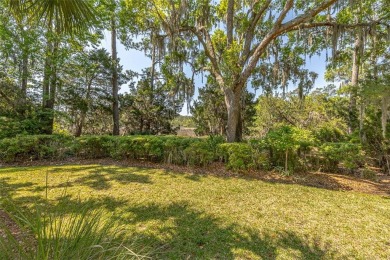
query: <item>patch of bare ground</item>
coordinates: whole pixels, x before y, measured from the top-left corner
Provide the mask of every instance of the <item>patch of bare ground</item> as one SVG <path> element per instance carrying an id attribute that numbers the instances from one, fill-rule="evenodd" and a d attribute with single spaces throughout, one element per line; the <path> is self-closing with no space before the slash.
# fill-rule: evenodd
<path id="1" fill-rule="evenodd" d="M 390 176 L 384 175 L 377 171 L 377 177 L 375 181 L 365 179 L 348 174 L 338 174 L 322 172 L 315 172 L 297 173 L 291 176 L 285 176 L 273 171 L 243 171 L 239 172 L 227 170 L 223 163 L 214 163 L 205 167 L 199 167 L 181 166 L 169 164 L 151 162 L 146 160 L 120 160 L 120 161 L 109 159 L 75 159 L 74 158 L 61 161 L 35 161 L 19 162 L 15 164 L 8 164 L 2 166 L 53 166 L 74 164 L 79 165 L 93 164 L 125 166 L 130 167 L 139 167 L 163 169 L 169 171 L 179 174 L 182 173 L 187 173 L 201 175 L 211 175 L 221 177 L 246 178 L 257 179 L 269 182 L 291 184 L 295 184 L 320 188 L 332 190 L 351 191 L 384 196 L 390 196 Z"/>

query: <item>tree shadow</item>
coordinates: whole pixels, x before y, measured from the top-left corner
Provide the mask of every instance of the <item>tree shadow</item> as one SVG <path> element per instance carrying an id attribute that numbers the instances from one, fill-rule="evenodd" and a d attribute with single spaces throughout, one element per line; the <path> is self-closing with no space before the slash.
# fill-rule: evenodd
<path id="1" fill-rule="evenodd" d="M 236 172 L 224 169 L 224 165 L 212 164 L 211 166 L 200 168 L 186 168 L 186 167 L 171 169 L 164 169 L 164 174 L 169 175 L 173 178 L 177 177 L 174 175 L 184 175 L 185 178 L 194 181 L 198 181 L 209 176 L 225 179 L 237 178 L 249 181 L 254 181 L 259 180 L 273 184 L 290 184 L 329 190 L 342 191 L 356 191 L 371 194 L 390 196 L 390 184 L 382 183 L 376 181 L 368 180 L 353 176 L 341 174 L 333 174 L 318 172 L 306 172 L 296 173 L 291 176 L 284 176 L 276 172 L 246 171 Z"/>
<path id="2" fill-rule="evenodd" d="M 111 186 L 111 185 L 108 178 L 104 175 L 99 172 L 92 172 L 94 173 L 90 173 L 87 175 L 76 179 L 74 182 L 75 183 L 82 185 L 87 186 L 96 190 L 106 190 L 112 187 Z"/>
<path id="3" fill-rule="evenodd" d="M 82 200 L 79 198 L 75 198 L 65 193 L 55 201 L 50 201 L 49 206 L 53 209 L 59 210 L 64 213 L 73 213 L 77 212 L 81 208 L 95 210 L 99 210 L 103 208 L 108 210 L 110 212 L 115 211 L 115 209 L 126 206 L 127 200 L 123 199 L 118 199 L 111 196 L 100 196 L 97 198 L 90 198 L 86 200 Z"/>
<path id="4" fill-rule="evenodd" d="M 153 252 L 153 257 L 157 258 L 180 259 L 187 259 L 191 258 L 200 259 L 255 259 L 259 258 L 266 259 L 277 259 L 279 249 L 289 249 L 297 251 L 298 259 L 320 259 L 331 256 L 335 253 L 328 247 L 322 248 L 319 238 L 314 242 L 309 238 L 304 239 L 291 231 L 287 232 L 277 231 L 261 233 L 250 228 L 240 226 L 233 224 L 227 225 L 222 221 L 203 212 L 198 210 L 193 209 L 185 202 L 180 203 L 173 203 L 167 206 L 161 206 L 156 204 L 142 205 L 126 208 L 132 217 L 120 220 L 126 223 L 131 222 L 139 227 L 135 236 L 143 240 L 145 244 L 150 244 L 154 248 L 160 248 Z M 150 231 L 147 227 L 149 222 L 154 225 Z"/>
<path id="5" fill-rule="evenodd" d="M 8 182 L 12 179 L 9 177 L 2 177 L 4 178 L 0 178 L 0 193 L 1 197 L 11 197 L 18 189 L 23 188 L 31 187 L 36 184 L 29 182 L 24 182 L 12 183 Z"/>
<path id="6" fill-rule="evenodd" d="M 8 166 L 8 165 L 5 167 L 0 167 L 0 174 L 7 174 L 17 172 L 24 171 L 22 172 L 27 172 L 36 171 L 37 169 L 38 168 L 45 168 L 40 166 L 39 167 L 28 167 L 12 166 Z"/>
<path id="7" fill-rule="evenodd" d="M 94 173 L 103 173 L 108 175 L 106 175 L 110 181 L 114 180 L 122 184 L 126 184 L 134 182 L 139 183 L 146 184 L 150 184 L 152 183 L 148 175 L 140 175 L 133 172 L 130 172 L 128 168 L 124 167 L 119 167 L 121 168 L 105 168 L 99 169 L 94 171 Z"/>
<path id="8" fill-rule="evenodd" d="M 119 169 L 115 168 L 102 168 L 96 169 L 95 170 L 82 177 L 76 179 L 76 180 L 72 182 L 80 185 L 84 185 L 97 190 L 109 190 L 112 186 L 112 181 L 116 181 L 122 185 L 134 182 L 138 183 L 147 184 L 151 184 L 149 176 L 145 175 L 139 175 L 134 173 L 128 172 L 119 172 Z M 67 186 L 72 186 L 72 183 L 68 183 Z"/>
<path id="9" fill-rule="evenodd" d="M 54 167 L 47 172 L 52 173 L 62 173 L 66 172 L 71 173 L 84 172 L 88 172 L 94 170 L 96 170 L 97 167 L 102 167 L 99 165 L 91 165 L 93 166 L 87 165 L 73 165 L 76 167 Z"/>

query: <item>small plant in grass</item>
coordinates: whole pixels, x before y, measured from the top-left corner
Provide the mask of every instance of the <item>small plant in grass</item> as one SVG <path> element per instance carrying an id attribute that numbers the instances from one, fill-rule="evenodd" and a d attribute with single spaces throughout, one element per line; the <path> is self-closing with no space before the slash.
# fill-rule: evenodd
<path id="1" fill-rule="evenodd" d="M 0 255 L 5 259 L 95 259 L 137 259 L 146 257 L 138 255 L 124 245 L 119 239 L 121 231 L 114 221 L 107 217 L 101 211 L 91 210 L 87 207 L 83 207 L 70 213 L 63 212 L 59 205 L 49 211 L 48 205 L 43 205 L 35 204 L 35 213 L 26 213 L 22 210 L 13 206 L 12 212 L 14 212 L 16 221 L 24 232 L 31 235 L 24 235 L 24 241 L 15 238 L 10 231 L 6 231 L 7 237 L 0 237 Z M 8 227 L 2 227 L 4 230 Z M 7 203 L 11 205 L 14 203 Z"/>
<path id="2" fill-rule="evenodd" d="M 280 166 L 276 166 L 275 168 L 274 166 L 274 170 L 280 174 L 282 176 L 290 176 L 292 175 L 292 171 L 286 170 L 285 169 L 285 168 Z"/>

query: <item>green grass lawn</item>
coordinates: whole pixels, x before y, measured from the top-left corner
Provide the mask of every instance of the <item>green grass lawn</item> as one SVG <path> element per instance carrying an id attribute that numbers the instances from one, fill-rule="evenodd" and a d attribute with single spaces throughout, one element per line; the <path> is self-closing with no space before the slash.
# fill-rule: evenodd
<path id="1" fill-rule="evenodd" d="M 153 258 L 186 259 L 190 258 L 203 259 L 327 259 L 331 258 L 372 259 L 390 259 L 390 198 L 351 192 L 332 191 L 298 185 L 270 183 L 258 180 L 241 178 L 224 178 L 220 177 L 173 173 L 165 170 L 112 166 L 90 165 L 72 165 L 70 166 L 36 167 L 20 168 L 16 167 L 0 168 L 0 194 L 3 202 L 10 199 L 18 205 L 33 208 L 34 203 L 44 203 L 46 191 L 45 187 L 46 173 L 48 173 L 48 198 L 51 205 L 60 204 L 60 208 L 65 212 L 73 212 L 84 205 L 88 205 L 93 209 L 104 209 L 109 217 L 114 218 L 126 228 L 125 234 L 130 246 L 142 253 L 147 252 Z"/>

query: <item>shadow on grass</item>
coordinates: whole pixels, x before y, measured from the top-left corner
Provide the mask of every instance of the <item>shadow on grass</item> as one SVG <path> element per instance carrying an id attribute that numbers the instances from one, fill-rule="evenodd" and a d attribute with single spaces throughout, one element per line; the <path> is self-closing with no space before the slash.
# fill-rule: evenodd
<path id="1" fill-rule="evenodd" d="M 19 189 L 24 188 L 31 187 L 35 184 L 31 182 L 24 182 L 12 183 L 8 182 L 12 179 L 10 177 L 6 177 L 4 178 L 0 178 L 0 193 L 1 197 L 9 197 L 13 195 Z"/>
<path id="2" fill-rule="evenodd" d="M 119 199 L 109 196 L 103 196 L 81 200 L 65 194 L 58 199 L 46 201 L 42 196 L 30 196 L 14 197 L 15 192 L 19 189 L 33 186 L 34 184 L 29 182 L 17 184 L 9 183 L 10 178 L 2 178 L 0 182 L 2 188 L 0 194 L 11 198 L 12 204 L 24 207 L 35 203 L 47 205 L 49 211 L 59 210 L 63 213 L 77 213 L 80 208 L 88 208 L 92 210 L 98 210 L 103 208 L 110 212 L 114 211 L 118 208 L 131 215 L 128 219 L 122 215 L 114 215 L 113 218 L 124 224 L 130 224 L 136 228 L 136 232 L 127 234 L 129 243 L 136 240 L 141 244 L 149 247 L 153 258 L 184 259 L 190 258 L 201 259 L 232 259 L 236 258 L 245 259 L 261 258 L 266 259 L 276 259 L 283 251 L 288 251 L 288 256 L 294 255 L 294 259 L 318 259 L 331 258 L 337 253 L 318 239 L 301 236 L 291 231 L 261 231 L 233 224 L 228 225 L 219 219 L 204 212 L 193 208 L 186 202 L 179 202 L 164 206 L 157 204 L 138 205 L 128 207 L 128 202 L 124 199 Z M 137 179 L 137 175 L 130 177 L 119 177 L 123 174 L 127 176 L 132 173 L 115 173 L 115 169 L 107 169 L 104 182 L 109 182 L 115 175 L 116 180 L 126 182 L 135 180 L 142 183 L 150 183 L 148 178 Z M 96 175 L 102 173 L 93 173 L 94 178 L 83 180 L 90 185 L 95 185 Z"/>
<path id="3" fill-rule="evenodd" d="M 19 189 L 28 188 L 32 188 L 32 191 L 37 192 L 41 192 L 45 190 L 45 186 L 36 186 L 31 182 L 27 182 L 14 184 L 9 182 L 11 178 L 0 178 L 0 200 L 4 202 L 9 205 L 12 206 L 11 204 L 17 205 L 22 208 L 26 208 L 32 205 L 45 205 L 49 208 L 54 209 L 52 208 L 62 209 L 66 213 L 76 212 L 80 207 L 85 208 L 98 209 L 105 208 L 109 211 L 114 211 L 117 207 L 122 207 L 128 202 L 124 199 L 118 199 L 111 196 L 103 195 L 96 198 L 90 198 L 86 200 L 82 200 L 76 197 L 76 198 L 66 194 L 66 190 L 64 187 L 64 193 L 58 198 L 50 198 L 46 200 L 43 194 L 37 195 L 19 196 L 15 196 Z"/>
<path id="4" fill-rule="evenodd" d="M 111 185 L 108 178 L 104 175 L 99 172 L 93 172 L 95 173 L 90 173 L 86 175 L 75 180 L 74 182 L 80 185 L 88 186 L 89 187 L 98 190 L 106 190 L 112 187 L 111 186 Z"/>
<path id="5" fill-rule="evenodd" d="M 164 169 L 164 174 L 169 175 L 174 179 L 178 175 L 185 175 L 184 178 L 194 181 L 199 181 L 203 178 L 210 176 L 226 179 L 235 178 L 243 179 L 247 181 L 253 181 L 260 180 L 268 183 L 277 184 L 292 184 L 329 190 L 344 191 L 351 191 L 353 190 L 370 194 L 374 194 L 388 196 L 390 195 L 390 184 L 381 183 L 356 177 L 350 175 L 338 174 L 331 174 L 319 172 L 312 172 L 296 173 L 291 176 L 284 176 L 278 173 L 274 172 L 248 171 L 244 171 L 238 172 L 226 170 L 224 165 L 219 163 L 215 163 L 211 165 L 203 168 L 198 167 L 196 168 L 176 167 L 171 169 L 169 168 Z"/>
<path id="6" fill-rule="evenodd" d="M 97 198 L 90 198 L 86 200 L 82 200 L 65 194 L 58 199 L 58 203 L 52 203 L 50 207 L 59 209 L 65 213 L 77 212 L 79 208 L 87 208 L 92 210 L 96 209 L 100 209 L 104 208 L 111 212 L 120 207 L 124 207 L 128 201 L 124 199 L 118 199 L 111 196 L 101 196 Z"/>
<path id="7" fill-rule="evenodd" d="M 98 190 L 109 190 L 112 186 L 111 182 L 116 181 L 122 184 L 126 184 L 134 182 L 138 183 L 147 184 L 151 184 L 149 176 L 145 175 L 139 175 L 134 173 L 128 172 L 121 172 L 124 168 L 98 168 L 97 170 L 95 166 L 95 170 L 91 172 L 84 176 L 77 179 L 73 182 L 68 182 L 56 187 L 66 187 L 73 186 L 73 183 L 77 183 L 79 185 L 83 185 Z"/>
<path id="8" fill-rule="evenodd" d="M 75 165 L 78 167 L 54 167 L 52 168 L 47 172 L 52 173 L 61 173 L 63 174 L 65 172 L 69 173 L 86 172 L 94 170 L 97 168 L 102 167 L 99 165 L 90 165 L 86 166 L 82 165 Z"/>
<path id="9" fill-rule="evenodd" d="M 182 203 L 174 203 L 168 206 L 162 206 L 155 204 L 136 206 L 128 208 L 127 211 L 132 213 L 133 218 L 129 219 L 121 219 L 126 223 L 130 222 L 139 227 L 144 227 L 134 235 L 151 246 L 158 249 L 154 251 L 153 257 L 157 258 L 180 259 L 255 259 L 259 258 L 266 259 L 276 259 L 279 254 L 280 249 L 290 250 L 294 251 L 298 259 L 322 259 L 326 257 L 332 257 L 335 253 L 328 245 L 322 246 L 320 240 L 310 240 L 310 238 L 302 238 L 293 232 L 279 231 L 268 232 L 260 234 L 259 232 L 249 228 L 244 228 L 237 225 L 226 225 L 220 220 L 208 215 L 203 212 L 193 209 L 184 202 Z M 153 223 L 155 226 L 147 228 L 148 223 Z"/>
<path id="10" fill-rule="evenodd" d="M 36 170 L 42 168 L 40 169 L 44 169 L 47 167 L 43 166 L 33 167 L 29 167 L 11 166 L 7 166 L 4 168 L 0 168 L 0 174 L 7 174 L 17 172 L 21 172 L 21 171 L 25 172 L 29 172 L 36 171 Z"/>

